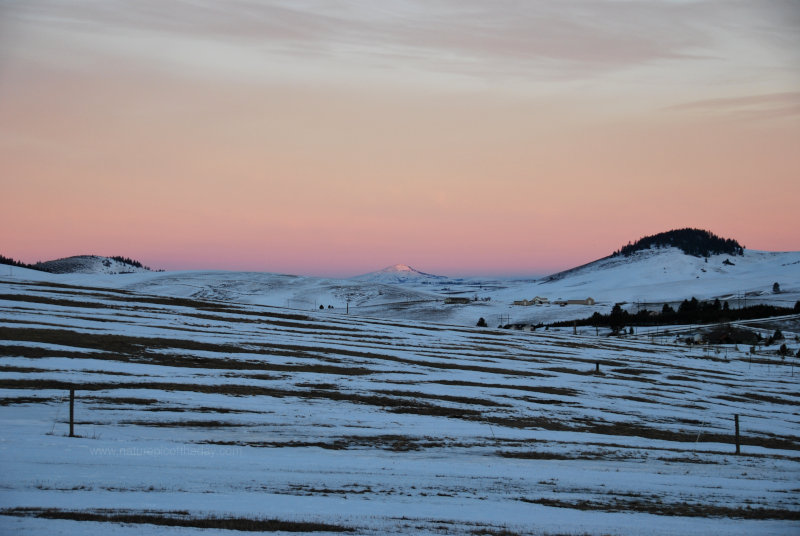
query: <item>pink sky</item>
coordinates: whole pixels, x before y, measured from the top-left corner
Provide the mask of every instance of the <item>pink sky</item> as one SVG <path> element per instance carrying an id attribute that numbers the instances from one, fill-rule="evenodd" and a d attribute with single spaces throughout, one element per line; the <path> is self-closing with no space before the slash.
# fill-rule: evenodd
<path id="1" fill-rule="evenodd" d="M 0 253 L 29 262 L 86 253 L 131 256 L 155 268 L 256 270 L 321 275 L 355 275 L 399 262 L 446 275 L 539 274 L 591 261 L 638 237 L 680 227 L 702 227 L 756 249 L 800 251 L 800 38 L 796 31 L 800 10 L 793 2 L 526 2 L 445 2 L 307 3 L 305 9 L 286 2 L 214 3 L 125 2 L 56 4 L 34 1 L 0 7 L 0 237 Z"/>

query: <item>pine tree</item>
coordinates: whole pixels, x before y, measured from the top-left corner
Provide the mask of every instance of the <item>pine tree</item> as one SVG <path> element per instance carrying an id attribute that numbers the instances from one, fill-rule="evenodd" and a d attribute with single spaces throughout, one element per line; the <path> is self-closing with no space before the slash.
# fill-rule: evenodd
<path id="1" fill-rule="evenodd" d="M 613 307 L 611 312 L 609 316 L 609 326 L 615 334 L 619 332 L 624 326 L 626 317 L 627 317 L 627 312 L 623 310 L 620 303 L 616 303 Z"/>

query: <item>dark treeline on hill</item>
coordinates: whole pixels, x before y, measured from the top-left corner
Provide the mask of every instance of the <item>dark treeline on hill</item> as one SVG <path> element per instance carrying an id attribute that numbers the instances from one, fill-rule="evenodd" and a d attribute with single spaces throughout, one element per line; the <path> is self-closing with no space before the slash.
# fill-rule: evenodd
<path id="1" fill-rule="evenodd" d="M 48 263 L 38 262 L 34 264 L 29 264 L 7 257 L 0 255 L 0 265 L 8 265 L 51 273 L 59 273 L 59 270 L 48 265 Z M 130 266 L 147 270 L 151 270 L 149 267 L 145 266 L 140 262 L 130 258 L 121 256 L 113 256 L 108 258 Z M 106 265 L 110 267 L 110 263 Z M 51 263 L 54 261 L 48 261 Z"/>
<path id="2" fill-rule="evenodd" d="M 608 327 L 616 332 L 627 326 L 643 326 L 693 324 L 704 324 L 730 321 L 747 320 L 800 313 L 800 300 L 791 308 L 759 304 L 731 310 L 727 301 L 722 303 L 718 300 L 701 302 L 692 296 L 691 300 L 683 300 L 677 311 L 666 303 L 660 312 L 642 310 L 632 314 L 622 308 L 620 304 L 615 304 L 610 314 L 601 314 L 596 312 L 590 317 L 578 320 L 553 323 L 553 327 L 586 326 Z"/>
<path id="3" fill-rule="evenodd" d="M 713 254 L 743 255 L 743 247 L 735 240 L 722 238 L 708 231 L 690 228 L 684 228 L 665 232 L 641 238 L 634 243 L 629 243 L 613 253 L 611 257 L 622 256 L 629 256 L 637 251 L 649 249 L 653 247 L 659 248 L 674 247 L 681 249 L 685 254 L 701 257 L 706 257 Z"/>
<path id="4" fill-rule="evenodd" d="M 145 269 L 147 270 L 151 270 L 149 267 L 145 266 L 140 262 L 127 257 L 117 256 L 112 256 L 110 258 L 119 262 L 139 268 Z"/>
<path id="5" fill-rule="evenodd" d="M 0 265 L 7 265 L 14 266 L 31 269 L 39 269 L 33 265 L 21 262 L 11 258 L 0 255 Z"/>

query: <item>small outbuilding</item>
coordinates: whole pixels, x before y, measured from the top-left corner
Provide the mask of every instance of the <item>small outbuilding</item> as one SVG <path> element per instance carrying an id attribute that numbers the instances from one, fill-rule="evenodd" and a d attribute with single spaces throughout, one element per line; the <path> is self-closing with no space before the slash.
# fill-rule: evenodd
<path id="1" fill-rule="evenodd" d="M 558 300 L 553 303 L 561 306 L 570 305 L 595 305 L 596 301 L 590 297 L 585 298 L 587 299 L 580 299 Z"/>
<path id="2" fill-rule="evenodd" d="M 595 305 L 595 300 L 590 297 L 585 298 L 587 299 L 579 300 L 567 300 L 568 305 L 569 304 L 582 305 Z"/>
<path id="3" fill-rule="evenodd" d="M 465 297 L 447 297 L 449 298 L 445 298 L 444 303 L 447 304 L 467 304 L 471 303 L 472 299 Z"/>

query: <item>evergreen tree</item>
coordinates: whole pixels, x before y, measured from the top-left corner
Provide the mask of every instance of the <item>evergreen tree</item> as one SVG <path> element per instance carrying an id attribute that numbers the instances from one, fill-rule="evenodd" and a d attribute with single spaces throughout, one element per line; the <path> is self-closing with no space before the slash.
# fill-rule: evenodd
<path id="1" fill-rule="evenodd" d="M 684 300 L 679 307 L 678 312 L 680 314 L 687 314 L 696 312 L 699 308 L 699 304 L 698 300 L 694 297 L 692 297 L 691 300 Z"/>
<path id="2" fill-rule="evenodd" d="M 612 310 L 609 316 L 609 326 L 615 334 L 619 332 L 624 326 L 626 318 L 629 314 L 623 310 L 620 303 L 616 303 L 612 308 Z"/>

